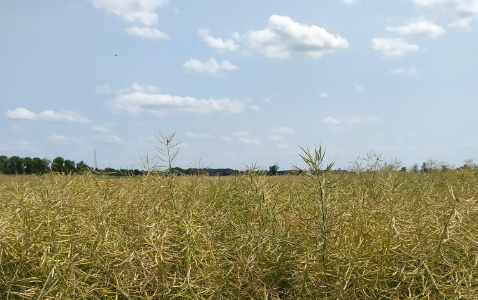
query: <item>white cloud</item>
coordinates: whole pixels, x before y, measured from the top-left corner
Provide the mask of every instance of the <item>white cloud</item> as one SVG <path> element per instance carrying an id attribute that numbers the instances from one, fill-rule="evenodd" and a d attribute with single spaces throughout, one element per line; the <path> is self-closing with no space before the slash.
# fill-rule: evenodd
<path id="1" fill-rule="evenodd" d="M 97 132 L 102 132 L 104 133 L 109 132 L 109 129 L 105 127 L 101 127 L 99 126 L 95 125 L 91 127 L 91 130 Z"/>
<path id="2" fill-rule="evenodd" d="M 15 108 L 17 109 L 7 111 L 6 116 L 11 119 L 18 119 L 36 121 L 57 121 L 74 122 L 87 123 L 91 121 L 88 118 L 71 111 L 66 111 L 56 112 L 52 110 L 46 110 L 38 114 L 32 112 L 25 108 Z"/>
<path id="3" fill-rule="evenodd" d="M 244 109 L 244 102 L 227 99 L 198 99 L 190 97 L 173 96 L 156 92 L 156 89 L 144 88 L 136 84 L 133 90 L 127 88 L 124 93 L 119 93 L 115 99 L 106 103 L 111 110 L 117 113 L 132 115 L 136 115 L 144 113 L 148 113 L 159 116 L 174 112 L 192 113 L 201 114 L 230 114 L 241 113 Z"/>
<path id="4" fill-rule="evenodd" d="M 342 123 L 342 121 L 341 121 L 330 116 L 325 118 L 322 121 L 322 123 L 326 124 L 337 125 Z"/>
<path id="5" fill-rule="evenodd" d="M 233 133 L 232 135 L 236 137 L 240 143 L 247 145 L 260 145 L 262 144 L 261 141 L 256 138 L 251 137 L 251 134 L 248 132 L 244 131 L 240 131 L 240 132 Z"/>
<path id="6" fill-rule="evenodd" d="M 120 137 L 116 135 L 110 134 L 102 134 L 98 135 L 94 135 L 92 138 L 96 141 L 105 143 L 110 144 L 118 144 L 123 142 L 123 138 Z"/>
<path id="7" fill-rule="evenodd" d="M 260 111 L 260 107 L 256 105 L 252 105 L 251 108 L 253 111 Z"/>
<path id="8" fill-rule="evenodd" d="M 36 114 L 32 112 L 25 108 L 15 108 L 17 109 L 7 111 L 6 116 L 7 117 L 11 119 L 18 119 L 31 120 L 35 120 L 36 118 Z"/>
<path id="9" fill-rule="evenodd" d="M 272 132 L 278 134 L 291 134 L 296 132 L 292 129 L 288 127 L 274 127 L 270 129 L 271 131 Z"/>
<path id="10" fill-rule="evenodd" d="M 66 137 L 67 136 L 59 135 L 55 135 L 57 134 L 50 136 L 47 138 L 49 142 L 57 144 L 66 145 L 70 144 L 75 141 L 75 139 Z"/>
<path id="11" fill-rule="evenodd" d="M 204 74 L 215 75 L 221 74 L 221 71 L 229 71 L 236 70 L 239 68 L 226 60 L 219 63 L 214 59 L 212 58 L 206 62 L 202 62 L 198 60 L 194 59 L 190 59 L 183 64 L 183 68 Z"/>
<path id="12" fill-rule="evenodd" d="M 206 43 L 209 46 L 221 52 L 228 51 L 235 51 L 239 46 L 235 44 L 233 40 L 229 39 L 224 40 L 220 38 L 214 38 L 210 33 L 209 29 L 200 29 L 198 32 L 201 37 Z"/>
<path id="13" fill-rule="evenodd" d="M 329 97 L 328 93 L 324 92 L 320 93 L 318 96 L 321 98 L 325 98 L 323 99 L 329 98 Z"/>
<path id="14" fill-rule="evenodd" d="M 333 130 L 341 130 L 350 129 L 355 127 L 359 125 L 378 122 L 381 121 L 379 118 L 373 116 L 363 117 L 354 117 L 346 119 L 337 119 L 333 117 L 329 116 L 328 116 L 321 121 L 321 123 L 329 125 L 329 127 Z"/>
<path id="15" fill-rule="evenodd" d="M 211 139 L 215 136 L 209 134 L 199 133 L 186 132 L 185 135 L 191 138 L 196 139 Z"/>
<path id="16" fill-rule="evenodd" d="M 129 22 L 142 24 L 148 26 L 155 24 L 158 20 L 158 16 L 156 12 L 157 9 L 168 4 L 168 0 L 90 0 L 94 7 L 104 11 L 109 14 L 113 14 L 118 16 Z"/>
<path id="17" fill-rule="evenodd" d="M 335 36 L 329 33 L 324 29 L 314 25 L 310 26 L 297 23 L 290 18 L 285 16 L 272 15 L 269 20 L 268 26 L 265 30 L 251 31 L 245 35 L 250 48 L 271 58 L 321 58 L 324 54 L 334 52 L 338 50 L 348 48 L 348 44 L 347 40 L 339 36 Z"/>
<path id="18" fill-rule="evenodd" d="M 354 87 L 359 91 L 363 91 L 366 89 L 364 87 L 356 83 L 354 83 Z"/>
<path id="19" fill-rule="evenodd" d="M 357 2 L 357 0 L 342 0 L 343 3 L 348 4 L 353 4 Z"/>
<path id="20" fill-rule="evenodd" d="M 169 39 L 169 36 L 155 28 L 151 27 L 145 27 L 139 28 L 141 27 L 132 26 L 134 27 L 125 28 L 125 30 L 128 34 L 139 37 L 143 38 L 152 39 L 157 39 L 155 40 L 162 39 Z"/>
<path id="21" fill-rule="evenodd" d="M 279 141 L 283 141 L 284 139 L 284 137 L 279 135 L 277 135 L 273 134 L 275 135 L 270 135 L 269 138 L 270 140 Z"/>
<path id="22" fill-rule="evenodd" d="M 451 27 L 467 27 L 474 17 L 478 16 L 478 1 L 474 0 L 414 0 L 415 3 L 426 8 L 436 20 L 447 24 Z"/>
<path id="23" fill-rule="evenodd" d="M 404 35 L 410 35 L 423 36 L 432 38 L 436 38 L 441 35 L 445 33 L 445 30 L 441 27 L 437 25 L 431 23 L 427 21 L 420 21 L 422 22 L 411 23 L 405 26 L 391 27 L 387 27 L 387 30 L 398 33 Z"/>
<path id="24" fill-rule="evenodd" d="M 411 52 L 415 52 L 420 49 L 418 45 L 414 44 L 408 44 L 405 40 L 398 38 L 394 39 L 386 38 L 374 38 L 372 41 L 372 45 L 373 49 L 378 51 L 382 53 L 384 57 L 398 57 L 403 56 Z"/>
<path id="25" fill-rule="evenodd" d="M 284 135 L 289 134 L 294 134 L 295 132 L 292 128 L 286 127 L 274 127 L 270 128 L 270 130 L 272 133 L 269 137 L 270 140 L 273 140 L 279 142 L 284 140 L 285 139 Z"/>
<path id="26" fill-rule="evenodd" d="M 418 77 L 419 75 L 419 73 L 417 69 L 415 68 L 404 69 L 402 68 L 397 68 L 395 69 L 390 72 L 394 75 L 405 75 L 411 77 Z"/>

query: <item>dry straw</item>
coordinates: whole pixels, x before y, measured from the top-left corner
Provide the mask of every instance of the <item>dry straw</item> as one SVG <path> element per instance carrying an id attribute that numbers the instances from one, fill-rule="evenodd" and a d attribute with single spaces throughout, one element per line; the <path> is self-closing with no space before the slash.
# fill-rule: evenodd
<path id="1" fill-rule="evenodd" d="M 306 164 L 300 175 L 268 176 L 254 172 L 256 165 L 249 166 L 244 174 L 225 177 L 159 175 L 153 172 L 149 176 L 118 178 L 88 174 L 84 175 L 0 176 L 0 299 L 7 299 L 350 299 L 477 299 L 478 292 L 478 170 L 471 168 L 426 172 L 401 172 L 374 157 L 366 158 L 360 171 L 343 173 L 332 172 L 332 164 L 324 164 L 324 151 L 320 148 L 302 149 L 301 156 Z"/>

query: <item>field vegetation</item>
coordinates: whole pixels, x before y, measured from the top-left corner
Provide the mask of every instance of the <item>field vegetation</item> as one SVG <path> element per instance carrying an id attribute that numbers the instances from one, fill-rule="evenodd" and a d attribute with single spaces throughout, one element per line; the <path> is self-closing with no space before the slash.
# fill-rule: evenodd
<path id="1" fill-rule="evenodd" d="M 359 160 L 351 173 L 332 172 L 332 165 L 324 160 L 324 152 L 320 147 L 300 152 L 305 166 L 299 175 L 267 176 L 259 174 L 253 164 L 240 174 L 226 177 L 158 175 L 152 171 L 145 176 L 116 178 L 92 174 L 48 174 L 40 176 L 0 176 L 0 299 L 310 299 L 477 299 L 478 293 L 478 170 L 471 167 L 423 172 L 400 172 L 398 164 L 385 162 L 375 155 Z"/>

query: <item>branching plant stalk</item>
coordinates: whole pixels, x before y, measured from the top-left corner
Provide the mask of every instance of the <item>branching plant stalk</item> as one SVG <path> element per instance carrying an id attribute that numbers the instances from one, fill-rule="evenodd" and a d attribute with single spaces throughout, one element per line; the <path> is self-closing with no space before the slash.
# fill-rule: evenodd
<path id="1" fill-rule="evenodd" d="M 307 148 L 301 148 L 303 153 L 299 155 L 306 164 L 309 169 L 302 169 L 295 167 L 305 173 L 311 180 L 310 182 L 316 191 L 321 221 L 319 225 L 322 244 L 320 248 L 321 258 L 324 269 L 326 269 L 327 263 L 327 251 L 329 231 L 328 224 L 329 213 L 327 200 L 328 196 L 328 187 L 330 183 L 328 180 L 328 175 L 332 168 L 335 162 L 327 163 L 325 170 L 320 170 L 324 162 L 325 152 L 319 144 L 319 148 L 315 147 L 313 153 Z"/>
<path id="2" fill-rule="evenodd" d="M 167 167 L 168 184 L 168 188 L 170 193 L 170 198 L 174 203 L 173 182 L 173 176 L 172 163 L 178 154 L 180 150 L 178 146 L 182 143 L 173 141 L 175 136 L 176 132 L 174 132 L 167 136 L 163 135 L 160 131 L 159 136 L 155 136 L 158 141 L 160 142 L 160 146 L 156 147 L 157 152 L 158 150 L 160 160 L 166 163 L 167 165 L 158 167 Z"/>

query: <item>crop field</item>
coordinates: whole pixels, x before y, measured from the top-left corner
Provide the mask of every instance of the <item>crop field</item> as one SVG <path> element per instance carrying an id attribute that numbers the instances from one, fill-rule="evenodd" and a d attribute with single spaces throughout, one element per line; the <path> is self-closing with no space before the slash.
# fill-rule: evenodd
<path id="1" fill-rule="evenodd" d="M 478 171 L 474 168 L 425 172 L 402 172 L 384 165 L 357 172 L 334 172 L 326 168 L 320 169 L 320 158 L 313 154 L 303 157 L 309 168 L 299 175 L 267 176 L 252 172 L 227 177 L 191 176 L 146 176 L 115 178 L 90 174 L 79 175 L 7 176 L 0 177 L 0 299 L 320 299 L 478 299 Z"/>

